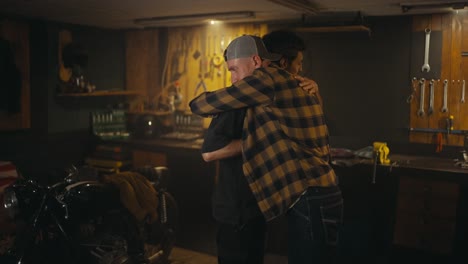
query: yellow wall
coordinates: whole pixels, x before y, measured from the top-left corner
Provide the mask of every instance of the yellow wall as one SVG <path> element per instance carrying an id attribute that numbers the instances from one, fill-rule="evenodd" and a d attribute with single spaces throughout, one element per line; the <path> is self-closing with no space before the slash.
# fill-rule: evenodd
<path id="1" fill-rule="evenodd" d="M 267 33 L 267 28 L 266 24 L 253 24 L 229 25 L 215 24 L 215 25 L 185 28 L 170 28 L 168 34 L 168 47 L 167 54 L 161 54 L 166 58 L 163 72 L 162 85 L 167 90 L 168 86 L 173 85 L 175 80 L 178 80 L 182 96 L 182 103 L 176 108 L 179 110 L 185 110 L 189 111 L 188 104 L 190 100 L 203 91 L 201 86 L 196 92 L 196 88 L 203 80 L 208 91 L 215 90 L 230 85 L 230 76 L 223 58 L 223 52 L 231 40 L 244 34 L 249 34 L 261 36 Z"/>
<path id="2" fill-rule="evenodd" d="M 188 104 L 194 97 L 204 91 L 202 81 L 205 85 L 208 92 L 231 85 L 230 76 L 223 58 L 223 52 L 232 39 L 244 34 L 248 34 L 262 36 L 267 33 L 267 24 L 239 24 L 233 25 L 213 24 L 215 25 L 192 27 L 170 28 L 168 32 L 168 48 L 166 54 L 161 54 L 165 59 L 165 64 L 163 68 L 161 87 L 163 87 L 162 94 L 167 93 L 168 89 L 174 88 L 176 80 L 178 82 L 180 94 L 182 95 L 180 104 L 176 105 L 176 109 L 189 112 L 190 110 Z M 205 118 L 204 127 L 207 127 L 210 120 Z M 158 94 L 155 99 L 159 97 Z"/>

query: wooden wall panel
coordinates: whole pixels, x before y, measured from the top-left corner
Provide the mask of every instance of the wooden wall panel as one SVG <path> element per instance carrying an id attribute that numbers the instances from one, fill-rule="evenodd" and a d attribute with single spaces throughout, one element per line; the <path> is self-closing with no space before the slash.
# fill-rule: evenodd
<path id="1" fill-rule="evenodd" d="M 163 77 L 164 89 L 166 90 L 177 81 L 179 85 L 183 97 L 178 109 L 184 111 L 189 111 L 188 102 L 203 91 L 202 84 L 205 84 L 207 91 L 211 91 L 231 85 L 230 76 L 223 58 L 223 52 L 232 39 L 245 34 L 249 34 L 261 36 L 267 33 L 267 26 L 264 24 L 242 24 L 240 25 L 216 25 L 193 27 L 170 28 L 168 34 L 168 49 L 166 55 L 166 64 L 164 67 Z"/>
<path id="2" fill-rule="evenodd" d="M 432 28 L 432 16 L 430 15 L 425 15 L 421 16 L 415 16 L 413 20 L 413 32 L 418 31 L 423 31 L 427 28 Z"/>
<path id="3" fill-rule="evenodd" d="M 131 108 L 137 107 L 153 98 L 157 92 L 161 90 L 161 66 L 159 62 L 160 60 L 159 31 L 155 28 L 150 30 L 139 30 L 127 31 L 126 36 L 126 89 L 139 91 L 147 95 L 132 102 Z"/>
<path id="4" fill-rule="evenodd" d="M 457 130 L 460 129 L 468 129 L 468 126 L 464 125 L 468 119 L 464 120 L 466 118 L 460 115 L 460 105 L 459 98 L 460 100 L 461 80 L 462 77 L 461 72 L 461 62 L 462 22 L 463 17 L 460 15 L 454 15 L 452 19 L 452 24 L 451 31 L 452 33 L 451 50 L 450 56 L 451 60 L 450 64 L 451 66 L 451 70 L 449 78 L 451 85 L 448 90 L 448 100 L 449 110 L 445 118 L 449 118 L 449 114 L 454 116 L 453 128 Z M 461 145 L 463 137 L 458 135 L 449 135 L 447 144 L 454 145 Z"/>
<path id="5" fill-rule="evenodd" d="M 427 115 L 427 111 L 429 104 L 429 84 L 430 80 L 425 80 L 424 87 L 424 109 L 426 114 L 422 116 L 417 115 L 420 105 L 421 92 L 419 79 L 416 81 L 411 81 L 411 84 L 416 91 L 410 106 L 410 127 L 421 128 L 427 128 L 432 126 L 431 122 L 438 113 L 437 109 L 440 107 L 436 99 L 434 103 L 434 112 L 431 116 Z M 445 19 L 441 15 L 435 14 L 433 15 L 415 16 L 413 20 L 413 32 L 423 32 L 427 28 L 431 29 L 431 31 L 443 31 Z M 427 133 L 414 132 L 410 134 L 410 142 L 427 143 L 431 143 L 435 142 L 435 138 L 433 134 Z M 438 91 L 438 82 L 434 82 L 435 92 L 436 94 Z M 447 36 L 443 34 L 443 42 Z M 444 53 L 444 44 L 442 50 Z M 442 72 L 444 67 L 442 65 Z M 416 52 L 413 49 L 412 52 Z M 412 78 L 416 76 L 411 76 Z M 424 47 L 421 47 L 422 50 Z"/>
<path id="6" fill-rule="evenodd" d="M 468 130 L 468 56 L 461 55 L 460 78 L 461 80 L 465 80 L 465 102 L 463 103 L 459 100 L 459 121 L 455 123 L 455 128 L 460 129 Z M 460 52 L 463 54 L 468 51 L 468 16 L 464 15 L 461 19 L 461 45 Z M 459 145 L 463 145 L 463 138 L 458 138 Z M 459 96 L 461 100 L 462 87 L 460 87 Z"/>
<path id="7" fill-rule="evenodd" d="M 464 36 L 462 39 L 462 41 L 461 48 L 463 52 L 468 52 L 468 16 L 463 16 L 462 21 L 462 36 Z"/>
<path id="8" fill-rule="evenodd" d="M 441 59 L 442 63 L 440 80 L 435 80 L 435 84 L 434 113 L 429 116 L 418 117 L 417 112 L 419 107 L 420 97 L 420 92 L 419 85 L 416 89 L 415 97 L 410 108 L 410 126 L 420 128 L 446 129 L 447 123 L 447 119 L 452 115 L 454 118 L 454 124 L 453 128 L 456 130 L 468 130 L 468 124 L 467 105 L 460 102 L 463 79 L 465 81 L 465 73 L 468 69 L 468 59 L 463 58 L 462 53 L 465 49 L 468 50 L 468 16 L 461 12 L 458 14 L 452 13 L 436 15 L 415 16 L 413 22 L 413 32 L 423 30 L 430 27 L 433 31 L 442 30 L 442 46 Z M 426 133 L 414 132 L 410 134 L 410 142 L 427 143 L 436 143 L 435 133 Z M 444 135 L 443 139 L 443 143 L 449 145 L 463 145 L 463 137 L 460 135 L 455 135 Z M 448 112 L 444 113 L 442 111 L 444 93 L 443 84 L 445 78 L 448 82 Z M 425 95 L 425 109 L 427 109 L 429 98 L 429 80 L 427 80 Z"/>
<path id="9" fill-rule="evenodd" d="M 192 27 L 169 28 L 167 35 L 167 50 L 163 50 L 158 30 L 134 30 L 126 32 L 126 90 L 137 90 L 143 92 L 146 96 L 131 100 L 130 111 L 135 112 L 143 110 L 143 105 L 152 104 L 157 110 L 160 102 L 168 102 L 168 94 L 176 88 L 181 95 L 175 104 L 177 110 L 189 112 L 188 102 L 203 91 L 211 91 L 231 85 L 230 76 L 223 58 L 223 52 L 231 40 L 244 34 L 249 34 L 261 36 L 267 33 L 267 24 L 247 24 L 225 25 L 215 25 Z M 204 127 L 208 126 L 210 119 L 204 119 Z"/>
<path id="10" fill-rule="evenodd" d="M 160 93 L 165 96 L 167 92 L 175 87 L 177 82 L 182 97 L 176 108 L 181 111 L 190 112 L 188 104 L 194 97 L 204 91 L 211 91 L 231 85 L 230 75 L 223 58 L 223 53 L 230 41 L 239 36 L 246 34 L 262 36 L 267 33 L 267 24 L 248 24 L 222 25 L 223 24 L 204 26 L 192 27 L 170 28 L 168 32 L 168 48 L 165 54 L 166 58 L 163 74 L 163 89 Z M 210 119 L 204 119 L 204 127 L 208 127 Z"/>
<path id="11" fill-rule="evenodd" d="M 431 128 L 439 128 L 443 129 L 446 128 L 446 120 L 449 116 L 450 112 L 442 113 L 441 110 L 443 106 L 444 87 L 444 82 L 447 78 L 448 84 L 449 93 L 452 85 L 451 80 L 452 58 L 451 54 L 452 46 L 452 40 L 453 34 L 452 27 L 453 17 L 447 14 L 443 16 L 442 21 L 443 42 L 442 45 L 442 61 L 441 76 L 439 85 L 436 93 L 435 94 L 435 101 L 438 102 L 436 108 L 435 115 L 431 118 L 433 119 Z M 448 137 L 444 135 L 443 139 L 445 145 L 450 141 Z M 448 107 L 449 111 L 453 109 L 450 104 Z"/>
<path id="12" fill-rule="evenodd" d="M 411 85 L 415 91 L 413 99 L 410 106 L 410 126 L 415 128 L 428 127 L 429 125 L 429 120 L 426 115 L 422 116 L 418 116 L 417 113 L 419 109 L 420 105 L 421 86 L 419 78 L 415 81 L 411 81 Z M 431 142 L 432 135 L 427 134 L 423 133 L 413 132 L 415 133 L 410 133 L 410 142 L 417 142 L 424 143 Z M 429 94 L 429 82 L 425 80 L 424 85 L 424 94 L 427 95 Z M 426 112 L 428 104 L 427 96 L 425 96 L 424 103 L 424 108 Z"/>

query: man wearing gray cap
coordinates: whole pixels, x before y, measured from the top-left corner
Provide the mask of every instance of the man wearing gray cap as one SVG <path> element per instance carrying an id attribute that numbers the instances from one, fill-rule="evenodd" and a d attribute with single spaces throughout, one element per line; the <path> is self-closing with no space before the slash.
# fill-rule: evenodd
<path id="1" fill-rule="evenodd" d="M 261 67 L 266 60 L 279 60 L 279 55 L 269 53 L 259 37 L 245 35 L 233 40 L 225 51 L 225 59 L 231 74 L 232 86 L 212 92 L 206 92 L 189 102 L 193 113 L 204 116 L 210 116 L 237 109 L 246 109 L 246 117 L 243 124 L 242 149 L 243 163 L 243 171 L 258 206 L 267 222 L 285 213 L 288 220 L 288 263 L 326 263 L 329 256 L 327 246 L 337 243 L 337 230 L 341 222 L 342 210 L 342 198 L 337 178 L 330 164 L 330 159 L 327 127 L 325 123 L 322 109 L 316 96 L 312 96 L 302 89 L 291 74 L 277 67 Z"/>

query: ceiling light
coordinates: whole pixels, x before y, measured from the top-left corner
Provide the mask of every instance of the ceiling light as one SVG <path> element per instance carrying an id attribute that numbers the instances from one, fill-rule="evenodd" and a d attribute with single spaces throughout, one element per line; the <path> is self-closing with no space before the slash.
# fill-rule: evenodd
<path id="1" fill-rule="evenodd" d="M 251 11 L 240 11 L 238 12 L 214 13 L 197 14 L 193 14 L 176 16 L 167 16 L 159 17 L 143 18 L 135 19 L 134 22 L 135 24 L 143 26 L 170 26 L 187 25 L 200 24 L 213 21 L 231 21 L 240 20 L 248 18 L 255 18 L 255 13 Z"/>
<path id="2" fill-rule="evenodd" d="M 307 0 L 268 0 L 268 1 L 287 7 L 297 11 L 299 11 L 304 14 L 314 15 L 318 13 L 317 8 L 316 8 Z"/>
<path id="3" fill-rule="evenodd" d="M 464 3 L 456 3 L 452 4 L 452 8 L 455 10 L 464 9 L 467 4 L 467 2 L 462 2 Z"/>
<path id="4" fill-rule="evenodd" d="M 440 9 L 438 10 L 447 9 L 453 9 L 457 10 L 460 9 L 464 9 L 464 7 L 468 5 L 468 1 L 448 1 L 444 0 L 446 1 L 430 1 L 418 2 L 400 3 L 401 8 L 403 12 L 407 12 L 414 9 L 422 9 L 426 10 L 433 9 Z"/>

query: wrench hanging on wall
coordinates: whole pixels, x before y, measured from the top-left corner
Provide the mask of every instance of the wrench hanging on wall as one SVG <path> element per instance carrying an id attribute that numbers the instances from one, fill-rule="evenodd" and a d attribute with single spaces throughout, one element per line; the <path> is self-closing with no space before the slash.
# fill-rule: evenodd
<path id="1" fill-rule="evenodd" d="M 446 78 L 444 81 L 444 93 L 443 102 L 443 106 L 441 110 L 441 112 L 446 113 L 444 112 L 448 112 L 448 101 L 447 103 L 448 97 L 448 81 Z"/>
<path id="2" fill-rule="evenodd" d="M 415 77 L 414 76 L 411 82 L 411 87 L 412 91 L 410 95 L 408 96 L 406 101 L 407 103 L 411 103 L 413 99 L 415 94 L 416 94 L 416 88 L 415 83 L 417 83 L 417 78 Z"/>
<path id="3" fill-rule="evenodd" d="M 424 63 L 422 66 L 422 72 L 429 72 L 430 70 L 429 59 L 429 55 L 430 37 L 431 29 L 427 28 L 425 30 L 425 50 Z"/>
<path id="4" fill-rule="evenodd" d="M 425 79 L 423 78 L 421 78 L 419 82 L 420 86 L 420 106 L 418 112 L 417 111 L 418 116 L 424 116 L 424 106 L 425 88 Z"/>
<path id="5" fill-rule="evenodd" d="M 429 104 L 428 115 L 431 115 L 433 113 L 434 107 L 434 80 L 432 79 L 429 84 L 430 90 Z"/>
<path id="6" fill-rule="evenodd" d="M 461 100 L 461 103 L 465 103 L 465 80 L 462 80 L 462 87 L 461 98 L 460 102 Z"/>

